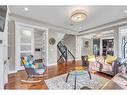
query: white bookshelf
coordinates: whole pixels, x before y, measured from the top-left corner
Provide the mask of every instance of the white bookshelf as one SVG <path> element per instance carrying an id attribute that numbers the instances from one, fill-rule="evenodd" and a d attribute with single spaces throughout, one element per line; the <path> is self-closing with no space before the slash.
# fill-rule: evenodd
<path id="1" fill-rule="evenodd" d="M 45 63 L 46 61 L 46 41 L 45 37 L 46 39 L 45 35 L 46 36 L 45 32 L 39 32 L 41 31 L 37 32 L 34 32 L 34 45 L 35 49 L 34 54 L 35 60 L 40 59 L 42 59 L 44 64 L 47 64 Z M 36 49 L 39 49 L 37 52 Z"/>

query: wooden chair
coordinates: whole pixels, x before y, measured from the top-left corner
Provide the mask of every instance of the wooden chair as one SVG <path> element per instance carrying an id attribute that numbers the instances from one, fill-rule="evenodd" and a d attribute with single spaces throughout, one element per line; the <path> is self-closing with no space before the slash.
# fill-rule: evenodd
<path id="1" fill-rule="evenodd" d="M 21 61 L 24 67 L 27 74 L 27 79 L 25 80 L 20 80 L 24 83 L 37 83 L 43 81 L 39 79 L 40 78 L 42 78 L 46 73 L 47 68 L 44 64 L 40 64 L 36 63 L 32 60 L 33 56 L 31 55 L 26 57 L 21 57 Z M 35 80 L 34 78 L 38 78 L 38 79 L 39 80 Z"/>

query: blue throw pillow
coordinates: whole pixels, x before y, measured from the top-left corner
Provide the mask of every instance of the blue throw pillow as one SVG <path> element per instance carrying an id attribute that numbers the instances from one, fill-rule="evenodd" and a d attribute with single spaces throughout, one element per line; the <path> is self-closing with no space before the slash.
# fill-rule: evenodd
<path id="1" fill-rule="evenodd" d="M 127 60 L 122 58 L 120 58 L 119 61 L 120 64 L 123 64 L 127 62 Z"/>

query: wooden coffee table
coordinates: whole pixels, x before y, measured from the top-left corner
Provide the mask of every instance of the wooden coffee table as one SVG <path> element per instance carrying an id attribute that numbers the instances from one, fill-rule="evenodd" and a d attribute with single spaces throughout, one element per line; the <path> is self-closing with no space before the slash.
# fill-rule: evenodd
<path id="1" fill-rule="evenodd" d="M 86 71 L 87 71 L 91 81 L 91 74 L 89 70 L 87 70 L 89 69 L 82 66 L 76 66 L 74 69 L 69 71 L 66 78 L 66 83 L 68 81 L 69 75 L 74 75 L 75 76 L 74 83 L 74 89 L 76 89 L 76 81 L 78 76 L 80 75 L 84 75 L 87 74 L 83 72 Z"/>

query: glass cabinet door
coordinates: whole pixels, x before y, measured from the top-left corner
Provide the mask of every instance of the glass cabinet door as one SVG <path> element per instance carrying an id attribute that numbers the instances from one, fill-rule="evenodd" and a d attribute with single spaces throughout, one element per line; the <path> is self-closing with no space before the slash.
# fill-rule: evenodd
<path id="1" fill-rule="evenodd" d="M 29 55 L 33 55 L 33 44 L 32 46 L 33 42 L 33 31 L 28 29 L 21 29 L 20 34 L 20 58 L 23 57 L 27 57 Z M 22 63 L 19 65 L 22 66 Z"/>
<path id="2" fill-rule="evenodd" d="M 119 54 L 120 58 L 122 58 L 127 59 L 127 27 L 123 27 L 125 28 L 120 28 L 119 35 L 119 45 L 120 49 L 119 47 L 119 52 L 120 56 Z"/>
<path id="3" fill-rule="evenodd" d="M 27 27 L 20 25 L 22 26 L 18 25 L 20 26 L 17 26 L 17 30 L 16 33 L 17 31 L 16 36 L 16 53 L 17 63 L 16 61 L 17 65 L 17 70 L 21 70 L 24 69 L 23 64 L 21 62 L 21 57 L 27 57 L 29 55 L 33 55 L 34 53 L 34 32 L 32 28 Z"/>

